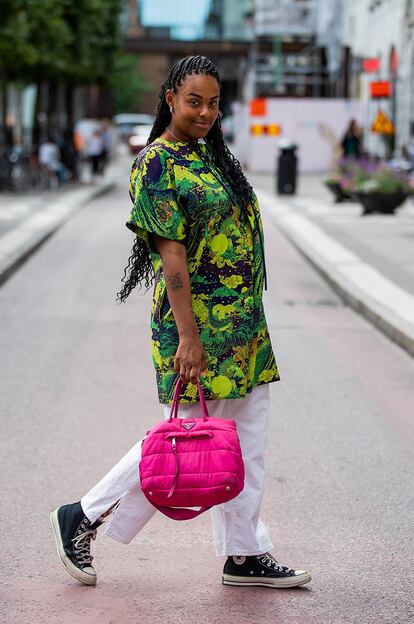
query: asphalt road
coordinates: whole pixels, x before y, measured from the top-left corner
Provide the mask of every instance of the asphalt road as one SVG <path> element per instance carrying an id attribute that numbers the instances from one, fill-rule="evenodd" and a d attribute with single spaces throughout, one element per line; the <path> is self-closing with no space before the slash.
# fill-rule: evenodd
<path id="1" fill-rule="evenodd" d="M 408 623 L 414 621 L 413 564 L 414 505 L 413 500 L 414 464 L 414 364 L 411 358 L 343 304 L 272 225 L 265 219 L 269 280 L 265 306 L 283 381 L 271 385 L 272 409 L 267 456 L 267 480 L 262 516 L 274 536 L 274 553 L 281 563 L 311 570 L 314 580 L 302 589 L 280 590 L 222 587 L 221 580 L 222 559 L 215 558 L 208 515 L 182 524 L 157 516 L 128 547 L 102 537 L 93 544 L 99 581 L 95 588 L 81 586 L 64 572 L 57 559 L 48 514 L 55 506 L 78 499 L 160 416 L 150 352 L 149 333 L 150 295 L 135 294 L 121 307 L 114 301 L 131 242 L 131 235 L 123 225 L 129 209 L 126 172 L 115 191 L 90 203 L 55 234 L 0 290 L 1 323 L 0 327 L 1 465 L 2 512 L 0 533 L 1 563 L 0 623 L 5 624 L 109 624 L 278 623 L 283 624 Z"/>

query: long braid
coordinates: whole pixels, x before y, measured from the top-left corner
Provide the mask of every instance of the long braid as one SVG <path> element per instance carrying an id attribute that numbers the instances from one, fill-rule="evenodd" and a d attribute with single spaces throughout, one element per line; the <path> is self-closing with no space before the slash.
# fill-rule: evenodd
<path id="1" fill-rule="evenodd" d="M 161 87 L 155 120 L 147 144 L 151 144 L 155 139 L 161 136 L 171 121 L 172 116 L 165 98 L 166 91 L 171 88 L 175 93 L 187 75 L 194 74 L 210 75 L 216 79 L 217 83 L 221 86 L 218 70 L 210 60 L 203 56 L 190 56 L 177 61 L 172 67 L 167 78 Z M 239 162 L 231 153 L 223 137 L 221 126 L 219 115 L 206 137 L 205 141 L 211 158 L 243 205 L 251 202 L 253 190 L 245 176 Z M 144 284 L 147 291 L 154 280 L 154 272 L 147 244 L 138 236 L 135 240 L 122 280 L 123 285 L 116 298 L 120 302 L 124 302 L 135 286 Z"/>

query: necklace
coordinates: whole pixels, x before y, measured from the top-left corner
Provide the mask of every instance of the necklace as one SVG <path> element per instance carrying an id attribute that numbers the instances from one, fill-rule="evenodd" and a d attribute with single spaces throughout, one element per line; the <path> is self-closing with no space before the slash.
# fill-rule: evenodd
<path id="1" fill-rule="evenodd" d="M 193 141 L 189 140 L 191 141 L 184 141 L 180 139 L 179 139 L 167 126 L 166 129 L 172 137 L 176 139 L 179 142 L 189 143 Z"/>

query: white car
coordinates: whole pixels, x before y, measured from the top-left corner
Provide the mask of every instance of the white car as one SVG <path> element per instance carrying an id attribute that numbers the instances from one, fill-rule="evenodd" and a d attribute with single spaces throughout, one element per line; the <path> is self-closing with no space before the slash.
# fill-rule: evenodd
<path id="1" fill-rule="evenodd" d="M 137 126 L 146 126 L 153 125 L 155 119 L 152 115 L 146 114 L 119 114 L 114 116 L 113 121 L 118 132 L 119 136 L 122 140 L 127 142 L 129 138 Z"/>
<path id="2" fill-rule="evenodd" d="M 137 154 L 145 147 L 149 137 L 152 129 L 152 125 L 138 125 L 133 128 L 128 140 L 129 149 L 131 154 Z"/>

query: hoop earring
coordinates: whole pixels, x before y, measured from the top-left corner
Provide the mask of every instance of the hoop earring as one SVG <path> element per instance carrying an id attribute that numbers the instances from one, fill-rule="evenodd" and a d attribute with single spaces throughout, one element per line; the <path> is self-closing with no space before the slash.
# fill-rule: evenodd
<path id="1" fill-rule="evenodd" d="M 171 105 L 169 108 L 171 115 L 174 111 L 174 109 Z"/>

